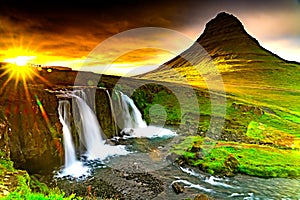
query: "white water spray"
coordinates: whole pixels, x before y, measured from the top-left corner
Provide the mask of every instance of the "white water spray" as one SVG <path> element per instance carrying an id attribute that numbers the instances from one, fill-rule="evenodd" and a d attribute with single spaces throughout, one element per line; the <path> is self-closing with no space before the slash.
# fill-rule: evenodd
<path id="1" fill-rule="evenodd" d="M 93 111 L 87 104 L 83 99 L 75 95 L 73 95 L 73 96 L 78 107 L 78 111 L 80 116 L 80 120 L 81 126 L 82 127 L 81 132 L 78 133 L 80 134 L 82 138 L 81 142 L 85 147 L 87 152 L 86 152 L 89 159 L 97 159 L 104 160 L 108 157 L 116 155 L 125 155 L 129 153 L 124 149 L 124 147 L 120 145 L 118 146 L 112 146 L 105 144 L 105 140 L 103 139 L 102 135 L 104 135 L 97 118 L 94 112 Z"/>
<path id="2" fill-rule="evenodd" d="M 166 129 L 162 127 L 151 126 L 147 126 L 146 122 L 143 120 L 141 112 L 138 109 L 131 98 L 121 92 L 120 91 L 122 110 L 122 118 L 124 126 L 122 128 L 121 134 L 123 134 L 125 138 L 128 137 L 145 137 L 149 138 L 162 137 L 172 137 L 176 135 L 173 131 Z"/>
<path id="3" fill-rule="evenodd" d="M 126 95 L 122 93 L 121 94 L 122 105 L 123 111 L 124 128 L 146 128 L 147 126 L 146 122 L 142 119 L 142 115 L 134 103 L 132 99 L 131 99 Z"/>
<path id="4" fill-rule="evenodd" d="M 91 159 L 99 158 L 99 156 L 101 153 L 101 147 L 103 146 L 104 142 L 103 138 L 102 137 L 102 131 L 99 124 L 96 116 L 92 110 L 86 103 L 83 99 L 75 95 L 73 96 L 76 98 L 76 102 L 79 109 L 80 117 L 82 125 L 82 133 L 80 133 L 84 138 L 82 142 L 86 148 L 88 155 Z"/>
<path id="5" fill-rule="evenodd" d="M 83 164 L 76 159 L 76 154 L 74 146 L 72 139 L 70 125 L 70 105 L 69 101 L 65 100 L 61 100 L 58 107 L 59 119 L 63 127 L 63 137 L 64 145 L 65 159 L 65 163 L 63 171 L 59 174 L 57 175 L 62 177 L 68 175 L 70 175 L 74 177 L 79 177 L 83 175 L 87 175 L 88 173 L 88 169 L 82 165 Z"/>
<path id="6" fill-rule="evenodd" d="M 72 141 L 72 136 L 71 136 L 69 116 L 70 110 L 70 103 L 66 100 L 62 100 L 60 101 L 59 102 L 58 112 L 59 114 L 59 119 L 61 123 L 63 126 L 63 138 L 64 142 L 65 158 L 65 167 L 67 168 L 77 162 L 76 157 L 76 155 L 74 145 Z"/>

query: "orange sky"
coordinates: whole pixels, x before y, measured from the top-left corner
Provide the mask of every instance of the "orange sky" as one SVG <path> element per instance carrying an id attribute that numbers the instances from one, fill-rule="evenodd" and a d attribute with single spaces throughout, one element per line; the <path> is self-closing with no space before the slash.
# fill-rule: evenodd
<path id="1" fill-rule="evenodd" d="M 160 44 L 160 49 L 149 48 L 146 44 L 143 49 L 126 53 L 116 60 L 107 73 L 123 75 L 138 67 L 143 70 L 151 70 L 170 59 L 190 46 L 192 42 L 197 39 L 204 29 L 206 23 L 221 11 L 225 11 L 233 14 L 241 20 L 249 34 L 256 38 L 262 46 L 286 59 L 300 62 L 300 8 L 299 1 L 293 0 L 282 1 L 278 0 L 268 1 L 248 1 L 242 0 L 237 2 L 232 0 L 196 1 L 176 1 L 122 1 L 118 0 L 106 1 L 99 1 L 100 5 L 96 5 L 85 3 L 70 5 L 56 0 L 49 2 L 38 3 L 27 0 L 17 1 L 13 0 L 8 3 L 0 3 L 0 62 L 20 56 L 28 56 L 28 62 L 45 65 L 60 65 L 80 69 L 83 64 L 87 64 L 86 58 L 97 46 L 107 39 L 127 30 L 143 27 L 160 27 L 170 29 L 183 34 L 191 39 L 190 42 L 180 42 L 169 36 L 157 32 L 152 40 Z M 134 43 L 144 42 L 137 41 L 135 36 L 125 37 L 122 41 L 98 57 L 96 66 L 100 68 L 105 65 L 108 58 L 120 53 L 123 47 L 127 47 Z M 165 49 L 175 49 L 171 52 Z"/>

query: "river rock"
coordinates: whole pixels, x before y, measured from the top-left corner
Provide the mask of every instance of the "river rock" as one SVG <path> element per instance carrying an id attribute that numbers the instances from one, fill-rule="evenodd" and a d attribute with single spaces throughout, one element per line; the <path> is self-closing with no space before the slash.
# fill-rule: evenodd
<path id="1" fill-rule="evenodd" d="M 224 165 L 225 169 L 224 169 L 226 176 L 233 176 L 236 171 L 237 171 L 239 164 L 238 160 L 231 154 L 230 153 L 224 162 Z"/>
<path id="2" fill-rule="evenodd" d="M 130 136 L 134 135 L 134 129 L 132 128 L 124 128 L 120 133 L 121 136 Z"/>
<path id="3" fill-rule="evenodd" d="M 205 194 L 197 194 L 199 195 L 195 196 L 194 200 L 210 200 L 210 198 Z"/>
<path id="4" fill-rule="evenodd" d="M 172 187 L 175 193 L 178 194 L 185 192 L 184 191 L 184 186 L 180 185 L 178 182 L 174 182 L 172 185 Z"/>

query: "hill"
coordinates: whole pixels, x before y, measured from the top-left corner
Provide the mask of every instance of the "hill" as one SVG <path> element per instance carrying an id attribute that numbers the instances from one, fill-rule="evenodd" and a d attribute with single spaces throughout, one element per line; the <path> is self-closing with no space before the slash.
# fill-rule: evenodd
<path id="1" fill-rule="evenodd" d="M 270 51 L 263 48 L 256 39 L 247 33 L 242 23 L 234 16 L 230 14 L 222 12 L 206 24 L 205 30 L 192 46 L 182 53 L 153 71 L 139 76 L 141 79 L 163 80 L 188 84 L 201 88 L 207 88 L 206 82 L 210 82 L 223 81 L 227 96 L 241 101 L 271 108 L 280 112 L 284 112 L 285 117 L 295 122 L 300 122 L 300 108 L 297 102 L 299 97 L 300 87 L 300 67 L 299 63 L 287 61 L 274 54 Z M 221 88 L 208 88 L 211 90 L 218 90 Z M 217 76 L 216 71 L 220 74 L 221 78 Z"/>
<path id="2" fill-rule="evenodd" d="M 179 163 L 186 163 L 200 168 L 211 173 L 224 173 L 229 175 L 233 172 L 244 173 L 251 175 L 267 177 L 277 177 L 298 176 L 300 169 L 294 158 L 299 157 L 300 137 L 299 133 L 300 123 L 300 107 L 299 103 L 300 89 L 300 63 L 286 61 L 270 51 L 263 48 L 256 39 L 247 33 L 242 23 L 235 16 L 223 12 L 207 23 L 204 31 L 191 47 L 179 55 L 159 67 L 155 70 L 139 76 L 140 79 L 155 80 L 162 80 L 172 83 L 176 83 L 193 86 L 195 94 L 197 94 L 200 112 L 200 118 L 196 136 L 190 130 L 184 131 L 187 137 L 182 143 L 174 147 L 174 153 L 180 155 Z M 179 116 L 182 111 L 181 105 L 191 105 L 187 113 L 199 114 L 193 111 L 189 95 L 183 87 L 178 89 L 185 95 L 185 100 L 179 100 L 166 91 L 153 95 L 154 91 L 143 96 L 151 98 L 145 106 L 137 104 L 144 110 L 150 110 L 151 106 L 156 104 L 163 105 L 167 112 L 167 119 L 183 123 Z M 203 147 L 203 136 L 210 134 L 211 118 L 222 116 L 211 112 L 212 108 L 217 110 L 220 105 L 212 103 L 215 94 L 219 96 L 226 96 L 226 107 L 225 122 L 221 132 L 211 134 L 215 135 L 220 134 L 216 146 L 206 155 L 200 155 L 196 152 Z M 196 123 L 196 119 L 190 121 Z M 180 105 L 175 104 L 180 101 Z M 208 91 L 210 95 L 204 92 Z"/>

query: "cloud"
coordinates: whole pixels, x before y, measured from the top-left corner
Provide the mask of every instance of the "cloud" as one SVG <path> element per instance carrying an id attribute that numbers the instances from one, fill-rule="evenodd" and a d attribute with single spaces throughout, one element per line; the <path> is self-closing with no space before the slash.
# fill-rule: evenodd
<path id="1" fill-rule="evenodd" d="M 83 56 L 87 56 L 99 43 L 112 36 L 126 30 L 141 27 L 149 26 L 169 28 L 179 31 L 189 36 L 195 41 L 204 29 L 206 23 L 220 11 L 227 11 L 237 16 L 243 23 L 250 34 L 258 39 L 262 43 L 267 42 L 269 43 L 295 37 L 300 33 L 300 24 L 297 22 L 300 17 L 299 6 L 299 1 L 293 0 L 282 1 L 280 0 L 268 0 L 264 1 L 256 0 L 251 1 L 241 0 L 237 1 L 229 0 L 199 1 L 188 0 L 143 1 L 134 0 L 130 1 L 120 0 L 100 1 L 96 4 L 92 2 L 81 3 L 53 0 L 51 1 L 15 0 L 0 2 L 0 55 L 0 60 L 3 58 L 6 50 L 15 46 L 30 47 L 46 58 L 52 61 L 56 59 L 61 60 L 79 59 Z M 155 59 L 160 60 L 158 57 L 153 57 L 154 53 L 149 51 L 144 53 L 149 55 L 142 55 L 142 53 L 136 53 L 122 58 L 122 62 L 135 62 L 142 59 L 149 60 Z M 176 42 L 173 38 L 168 38 L 162 42 L 167 46 L 173 46 L 177 49 Z M 110 49 L 106 56 L 111 56 L 118 51 L 122 51 L 122 47 L 118 47 L 117 50 Z M 133 36 L 123 41 L 124 46 L 136 41 Z M 280 43 L 284 45 L 284 49 L 288 49 L 289 42 Z M 102 62 L 106 61 L 105 55 L 101 55 Z M 164 36 L 157 34 L 157 38 Z"/>

